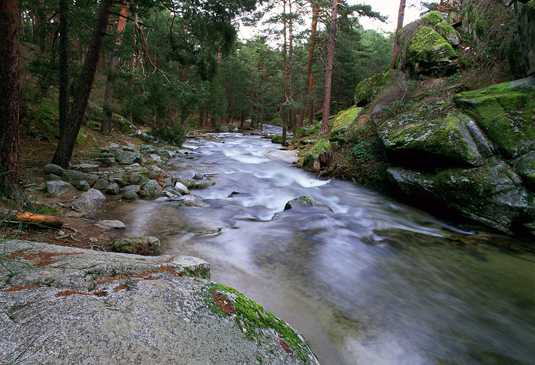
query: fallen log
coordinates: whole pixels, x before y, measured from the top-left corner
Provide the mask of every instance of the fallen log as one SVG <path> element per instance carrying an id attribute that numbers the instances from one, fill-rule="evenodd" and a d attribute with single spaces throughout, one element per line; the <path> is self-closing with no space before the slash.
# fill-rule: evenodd
<path id="1" fill-rule="evenodd" d="M 53 228 L 61 228 L 63 225 L 63 221 L 58 217 L 40 214 L 27 212 L 19 212 L 15 210 L 11 210 L 2 208 L 0 211 L 0 217 L 3 218 L 8 217 L 16 220 L 22 222 L 26 222 L 45 226 Z"/>

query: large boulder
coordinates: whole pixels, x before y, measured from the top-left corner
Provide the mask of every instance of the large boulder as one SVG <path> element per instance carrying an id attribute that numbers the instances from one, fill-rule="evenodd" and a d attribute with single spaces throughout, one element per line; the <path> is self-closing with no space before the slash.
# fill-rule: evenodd
<path id="1" fill-rule="evenodd" d="M 322 202 L 316 200 L 310 196 L 306 195 L 308 196 L 303 196 L 293 199 L 289 201 L 285 204 L 284 210 L 304 208 L 311 207 L 317 207 L 326 209 L 330 211 L 332 211 L 332 209 L 326 204 Z"/>
<path id="2" fill-rule="evenodd" d="M 70 191 L 75 190 L 75 187 L 73 186 L 69 183 L 64 181 L 58 180 L 54 180 L 52 181 L 48 181 L 46 182 L 46 186 L 48 193 L 52 196 L 60 196 Z"/>
<path id="3" fill-rule="evenodd" d="M 146 197 L 150 198 L 151 197 L 157 197 L 162 195 L 163 193 L 162 187 L 160 185 L 156 180 L 150 179 L 152 180 L 149 180 L 141 186 L 141 188 L 144 192 Z"/>
<path id="4" fill-rule="evenodd" d="M 138 163 L 142 162 L 142 154 L 139 152 L 130 151 L 118 149 L 111 149 L 110 151 L 113 155 L 118 163 L 122 165 L 129 165 L 134 163 Z"/>
<path id="5" fill-rule="evenodd" d="M 90 216 L 96 215 L 95 214 L 98 206 L 98 202 L 102 200 L 106 200 L 106 197 L 98 190 L 91 188 L 73 201 L 72 204 L 72 208 L 76 210 L 81 211 L 85 213 Z"/>
<path id="6" fill-rule="evenodd" d="M 319 172 L 321 168 L 321 165 L 319 157 L 322 152 L 327 151 L 332 151 L 332 149 L 329 140 L 324 139 L 320 139 L 314 146 L 311 150 L 307 152 L 303 160 L 303 167 L 306 171 L 313 172 Z"/>
<path id="7" fill-rule="evenodd" d="M 457 59 L 458 57 L 452 45 L 438 32 L 434 30 L 439 28 L 435 25 L 420 20 L 415 22 L 411 23 L 400 30 L 397 40 L 400 52 L 395 63 L 396 69 L 403 71 L 409 76 L 415 78 L 422 76 L 440 77 L 455 73 L 459 68 Z M 456 43 L 458 42 L 452 39 L 452 42 Z"/>

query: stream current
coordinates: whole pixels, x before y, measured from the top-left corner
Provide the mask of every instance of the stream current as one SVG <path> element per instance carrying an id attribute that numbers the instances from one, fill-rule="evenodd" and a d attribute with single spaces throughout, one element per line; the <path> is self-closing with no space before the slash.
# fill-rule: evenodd
<path id="1" fill-rule="evenodd" d="M 217 140 L 185 143 L 195 158 L 170 160 L 170 168 L 177 177 L 191 177 L 199 171 L 217 184 L 207 189 L 190 191 L 202 197 L 199 207 L 179 206 L 179 202 L 161 199 L 110 206 L 105 214 L 123 219 L 128 228 L 127 235 L 151 235 L 161 239 L 164 254 L 180 254 L 201 257 L 211 264 L 212 281 L 236 288 L 290 324 L 304 335 L 323 365 L 360 364 L 448 364 L 535 364 L 535 256 L 502 250 L 497 246 L 513 243 L 511 238 L 462 230 L 423 212 L 362 186 L 335 180 L 323 181 L 291 164 L 290 160 L 278 156 L 278 146 L 260 137 L 235 134 L 219 134 Z M 332 212 L 319 208 L 283 210 L 287 201 L 306 194 L 332 207 Z"/>

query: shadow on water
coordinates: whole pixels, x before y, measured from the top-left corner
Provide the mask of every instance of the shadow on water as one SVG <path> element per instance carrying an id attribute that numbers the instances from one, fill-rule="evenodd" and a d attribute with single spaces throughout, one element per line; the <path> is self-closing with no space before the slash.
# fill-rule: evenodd
<path id="1" fill-rule="evenodd" d="M 530 364 L 535 358 L 535 256 L 528 254 L 514 254 L 489 244 L 513 239 L 493 235 L 462 231 L 421 212 L 365 188 L 340 181 L 322 181 L 290 164 L 265 156 L 274 145 L 263 139 L 229 134 L 220 140 L 197 142 L 193 160 L 176 160 L 171 163 L 180 166 L 180 176 L 191 177 L 197 171 L 209 176 L 217 184 L 208 190 L 191 191 L 202 197 L 201 207 L 185 207 L 164 199 L 137 202 L 109 208 L 109 215 L 123 216 L 130 235 L 154 235 L 162 241 L 165 253 L 200 256 L 212 264 L 212 280 L 237 288 L 291 324 L 306 336 L 322 364 Z M 307 194 L 332 207 L 333 213 L 323 209 L 294 209 L 283 211 L 286 201 Z"/>

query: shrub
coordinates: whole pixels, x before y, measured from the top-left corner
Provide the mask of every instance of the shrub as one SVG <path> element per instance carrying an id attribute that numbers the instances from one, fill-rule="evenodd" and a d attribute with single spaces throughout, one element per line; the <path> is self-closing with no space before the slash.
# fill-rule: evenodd
<path id="1" fill-rule="evenodd" d="M 150 134 L 164 141 L 177 146 L 181 147 L 186 138 L 186 134 L 184 128 L 179 125 L 177 126 L 172 123 L 164 123 L 166 124 L 161 124 L 157 126 L 152 127 L 149 133 Z"/>

